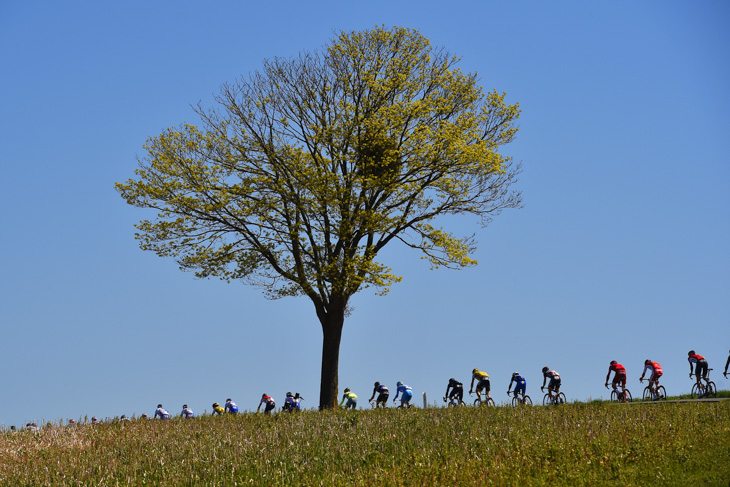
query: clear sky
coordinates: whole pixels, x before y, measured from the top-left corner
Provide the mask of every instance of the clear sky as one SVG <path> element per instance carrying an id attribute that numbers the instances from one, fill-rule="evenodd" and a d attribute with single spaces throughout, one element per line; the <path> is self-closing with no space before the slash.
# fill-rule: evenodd
<path id="1" fill-rule="evenodd" d="M 457 233 L 477 233 L 479 266 L 464 271 L 431 270 L 411 250 L 393 244 L 380 259 L 405 278 L 384 298 L 367 290 L 353 297 L 354 314 L 345 323 L 340 360 L 340 388 L 351 387 L 365 405 L 375 379 L 392 386 L 400 379 L 439 402 L 450 376 L 467 383 L 474 366 L 491 374 L 494 398 L 503 401 L 511 372 L 525 374 L 530 395 L 539 399 L 540 369 L 546 365 L 559 371 L 569 400 L 607 397 L 603 384 L 611 358 L 627 366 L 630 388 L 639 395 L 642 364 L 647 357 L 662 363 L 670 395 L 691 390 L 686 352 L 692 347 L 708 358 L 721 389 L 730 384 L 720 374 L 730 348 L 730 28 L 730 3 L 725 1 L 513 2 L 345 2 L 139 1 L 122 2 L 5 1 L 0 4 L 0 229 L 0 325 L 2 330 L 0 424 L 151 412 L 159 402 L 175 413 L 186 402 L 198 413 L 231 396 L 242 408 L 254 409 L 263 391 L 282 401 L 286 391 L 300 391 L 310 408 L 318 402 L 322 334 L 312 305 L 304 298 L 267 301 L 257 288 L 196 278 L 178 270 L 175 262 L 138 249 L 132 224 L 152 214 L 125 204 L 113 185 L 132 176 L 146 139 L 183 122 L 197 122 L 190 104 L 210 105 L 221 84 L 258 69 L 265 58 L 321 48 L 338 31 L 397 25 L 417 29 L 435 44 L 463 57 L 461 69 L 478 72 L 485 90 L 507 91 L 509 103 L 519 102 L 523 110 L 518 138 L 503 151 L 524 165 L 519 185 L 526 207 L 504 212 L 485 230 L 466 217 L 443 222 Z"/>

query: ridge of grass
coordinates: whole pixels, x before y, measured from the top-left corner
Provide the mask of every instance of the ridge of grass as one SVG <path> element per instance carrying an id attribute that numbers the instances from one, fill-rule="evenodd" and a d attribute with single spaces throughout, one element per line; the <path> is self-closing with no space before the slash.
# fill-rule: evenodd
<path id="1" fill-rule="evenodd" d="M 662 485 L 727 485 L 730 472 L 730 400 L 714 403 L 665 404 L 658 407 L 628 407 L 606 403 L 575 403 L 557 407 L 423 409 L 304 412 L 300 414 L 205 416 L 190 420 L 113 422 L 71 427 L 50 426 L 39 430 L 0 434 L 0 485 L 383 485 L 645 485 L 658 482 Z"/>

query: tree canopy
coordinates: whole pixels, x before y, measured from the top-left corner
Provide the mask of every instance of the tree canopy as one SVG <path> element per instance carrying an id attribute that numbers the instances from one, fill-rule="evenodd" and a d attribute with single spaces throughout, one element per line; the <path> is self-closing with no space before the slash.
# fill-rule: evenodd
<path id="1" fill-rule="evenodd" d="M 482 91 L 476 74 L 464 73 L 457 67 L 459 59 L 443 49 L 434 49 L 426 38 L 413 29 L 376 27 L 372 30 L 340 33 L 320 51 L 302 52 L 296 57 L 266 59 L 261 69 L 221 87 L 216 108 L 195 107 L 201 123 L 180 125 L 149 139 L 134 178 L 115 186 L 130 205 L 157 210 L 156 218 L 136 224 L 141 248 L 176 259 L 182 269 L 194 271 L 197 277 L 213 277 L 259 285 L 270 298 L 305 295 L 311 299 L 323 328 L 323 365 L 320 407 L 331 407 L 336 399 L 339 340 L 349 297 L 368 286 L 383 294 L 401 278 L 376 257 L 393 240 L 419 251 L 434 267 L 460 268 L 473 265 L 474 235 L 454 235 L 436 222 L 444 215 L 472 214 L 484 225 L 504 209 L 521 206 L 521 194 L 512 188 L 520 168 L 498 150 L 517 134 L 518 104 L 507 105 L 504 93 Z"/>

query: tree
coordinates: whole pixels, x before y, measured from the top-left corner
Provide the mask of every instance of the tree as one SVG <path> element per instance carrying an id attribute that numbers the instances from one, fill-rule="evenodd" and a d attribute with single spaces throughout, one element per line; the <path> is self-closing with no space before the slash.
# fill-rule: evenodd
<path id="1" fill-rule="evenodd" d="M 521 194 L 511 189 L 520 168 L 497 150 L 514 138 L 520 106 L 505 104 L 505 93 L 483 92 L 475 74 L 466 74 L 456 67 L 460 60 L 442 49 L 435 49 L 415 30 L 395 27 L 340 33 L 320 52 L 305 52 L 289 59 L 265 60 L 262 70 L 221 87 L 216 109 L 195 108 L 201 127 L 185 123 L 148 140 L 135 178 L 115 186 L 130 205 L 157 210 L 157 219 L 140 221 L 136 235 L 142 249 L 176 259 L 182 270 L 192 270 L 200 278 L 214 277 L 261 286 L 268 297 L 306 296 L 312 301 L 323 332 L 320 409 L 336 405 L 340 339 L 351 296 L 370 286 L 382 295 L 401 278 L 376 259 L 380 250 L 394 240 L 421 252 L 433 267 L 459 268 L 477 264 L 470 256 L 475 249 L 474 235 L 458 237 L 435 225 L 437 217 L 458 214 L 476 215 L 484 226 L 503 209 L 521 206 Z"/>

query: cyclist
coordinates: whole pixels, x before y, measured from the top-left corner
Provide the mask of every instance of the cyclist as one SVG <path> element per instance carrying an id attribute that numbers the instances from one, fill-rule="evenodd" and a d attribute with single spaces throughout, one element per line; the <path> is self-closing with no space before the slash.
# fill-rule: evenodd
<path id="1" fill-rule="evenodd" d="M 561 384 L 561 379 L 559 373 L 554 370 L 551 370 L 547 367 L 543 367 L 542 371 L 543 375 L 543 383 L 541 387 L 541 391 L 543 391 L 547 380 L 549 377 L 550 381 L 548 384 L 548 395 L 551 400 L 554 400 L 554 392 L 556 395 L 559 391 Z"/>
<path id="2" fill-rule="evenodd" d="M 518 372 L 514 372 L 511 377 L 510 383 L 509 384 L 507 393 L 509 394 L 513 383 L 515 383 L 514 396 L 516 399 L 519 393 L 523 395 L 523 399 L 526 393 L 526 380 Z"/>
<path id="3" fill-rule="evenodd" d="M 485 372 L 479 371 L 478 369 L 474 368 L 472 372 L 472 376 L 469 394 L 472 394 L 475 380 L 477 380 L 476 393 L 480 401 L 481 399 L 481 390 L 485 389 L 487 397 L 491 399 L 490 388 L 490 382 L 489 375 Z"/>
<path id="4" fill-rule="evenodd" d="M 397 384 L 396 396 L 394 398 L 394 404 L 397 400 L 400 393 L 401 395 L 401 403 L 398 408 L 401 408 L 406 406 L 410 407 L 410 401 L 413 395 L 411 387 L 406 385 L 401 381 L 398 381 Z"/>
<path id="5" fill-rule="evenodd" d="M 652 399 L 657 399 L 656 390 L 657 384 L 659 379 L 663 374 L 660 364 L 647 359 L 645 362 L 645 366 L 640 379 L 640 383 L 644 378 L 647 370 L 651 370 L 652 374 L 649 379 L 649 387 L 652 394 Z"/>
<path id="6" fill-rule="evenodd" d="M 621 402 L 624 402 L 624 398 L 626 389 L 626 384 L 627 380 L 625 367 L 617 362 L 616 360 L 611 360 L 605 383 L 605 387 L 608 387 L 608 381 L 612 370 L 615 372 L 612 384 L 613 389 L 616 390 L 619 385 L 622 387 Z"/>
<path id="7" fill-rule="evenodd" d="M 215 415 L 223 415 L 225 411 L 225 409 L 219 405 L 220 404 L 216 402 L 212 404 L 213 411 L 212 414 Z"/>
<path id="8" fill-rule="evenodd" d="M 235 402 L 233 402 L 231 398 L 227 398 L 224 407 L 224 412 L 226 412 L 232 414 L 237 414 L 239 411 L 239 409 Z"/>
<path id="9" fill-rule="evenodd" d="M 285 411 L 292 412 L 299 409 L 299 392 L 295 395 L 290 392 L 286 392 L 286 396 L 282 410 Z"/>
<path id="10" fill-rule="evenodd" d="M 387 386 L 383 385 L 376 381 L 374 384 L 373 392 L 369 402 L 372 402 L 377 392 L 378 396 L 376 402 L 376 407 L 387 407 L 387 401 L 389 397 L 389 390 Z"/>
<path id="11" fill-rule="evenodd" d="M 450 378 L 447 387 L 445 395 L 443 399 L 446 403 L 448 397 L 449 402 L 455 398 L 457 398 L 457 404 L 461 404 L 463 401 L 463 396 L 464 392 L 462 383 L 453 378 Z M 451 392 L 449 393 L 450 388 Z"/>
<path id="12" fill-rule="evenodd" d="M 345 408 L 346 409 L 352 408 L 354 411 L 357 407 L 357 395 L 348 388 L 345 388 L 342 400 L 341 399 L 340 406 L 347 401 Z"/>
<path id="13" fill-rule="evenodd" d="M 697 354 L 693 349 L 688 352 L 688 360 L 690 367 L 690 373 L 689 377 L 691 378 L 693 374 L 693 364 L 697 364 L 694 371 L 699 391 L 699 397 L 701 398 L 704 393 L 704 387 L 701 381 L 701 379 L 707 380 L 708 366 L 707 360 L 702 356 Z"/>
<path id="14" fill-rule="evenodd" d="M 187 419 L 191 419 L 195 417 L 194 412 L 189 408 L 187 404 L 184 404 L 180 415 L 181 417 L 185 417 Z"/>
<path id="15" fill-rule="evenodd" d="M 271 411 L 275 409 L 276 406 L 273 398 L 264 393 L 262 396 L 261 400 L 257 409 L 257 413 L 258 413 L 262 404 L 265 404 L 265 409 L 264 413 L 269 415 Z"/>
<path id="16" fill-rule="evenodd" d="M 168 411 L 163 408 L 162 404 L 158 404 L 157 408 L 155 411 L 154 417 L 155 419 L 159 416 L 162 420 L 170 419 L 170 415 Z"/>

